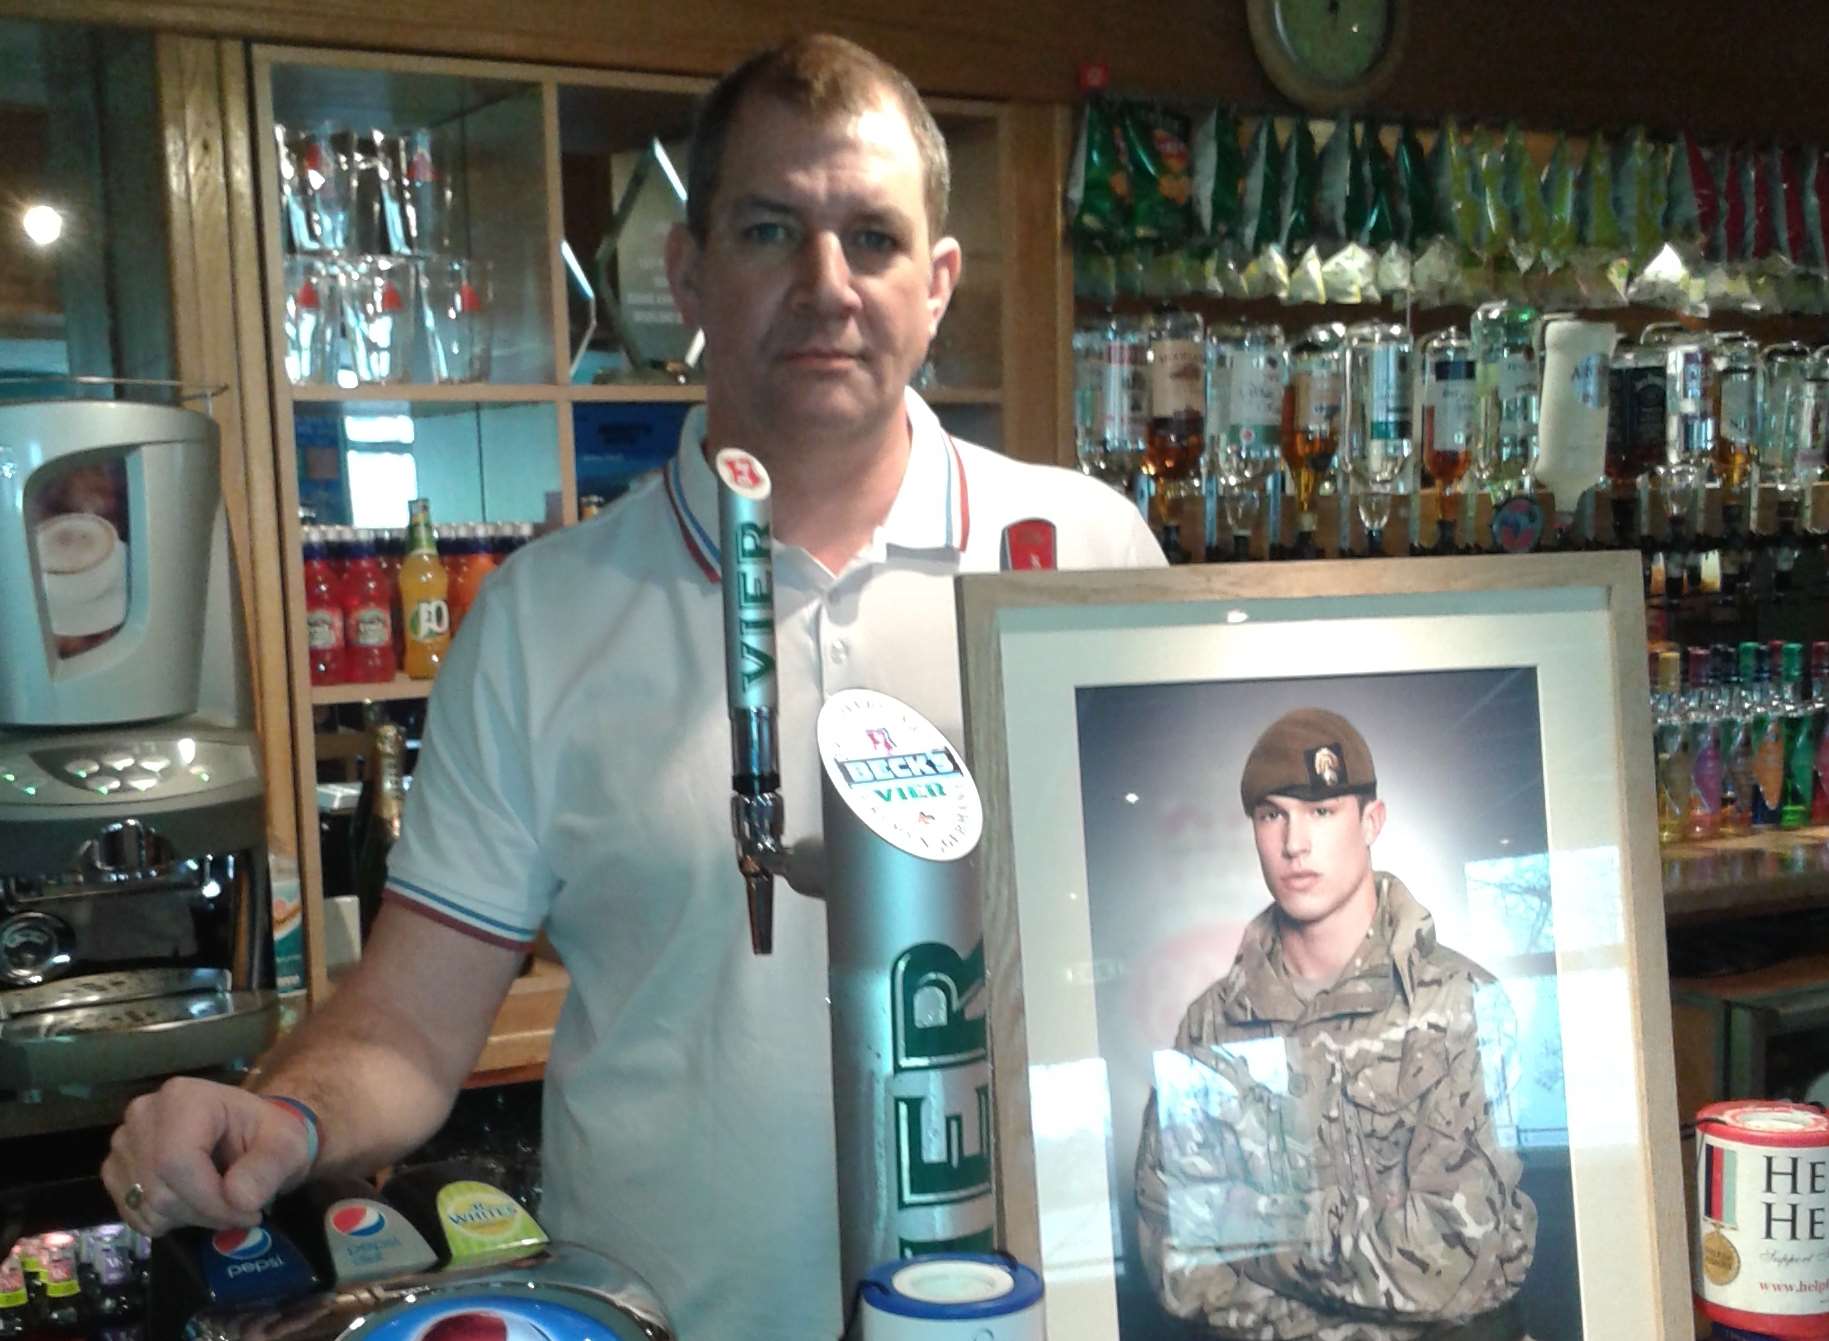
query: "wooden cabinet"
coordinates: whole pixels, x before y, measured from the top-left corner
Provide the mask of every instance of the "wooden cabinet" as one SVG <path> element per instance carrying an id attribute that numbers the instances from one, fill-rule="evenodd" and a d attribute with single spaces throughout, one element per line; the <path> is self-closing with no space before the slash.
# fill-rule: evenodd
<path id="1" fill-rule="evenodd" d="M 253 45 L 249 50 L 248 163 L 259 236 L 253 255 L 266 348 L 260 390 L 273 408 L 273 536 L 282 577 L 277 623 L 284 625 L 284 703 L 266 705 L 269 728 L 289 731 L 294 747 L 289 775 L 274 778 L 276 819 L 290 814 L 302 881 L 312 997 L 330 989 L 319 947 L 327 880 L 318 840 L 317 782 L 347 744 L 322 735 L 327 716 L 355 704 L 424 698 L 430 682 L 313 685 L 309 674 L 300 505 L 315 507 L 318 521 L 361 524 L 375 500 L 365 489 L 391 489 L 390 508 L 409 492 L 430 497 L 436 522 L 573 524 L 602 438 L 638 433 L 671 446 L 681 414 L 704 393 L 696 384 L 617 372 L 614 349 L 585 347 L 592 308 L 582 291 L 604 287 L 596 256 L 631 170 L 651 143 L 682 147 L 703 79 L 308 48 Z M 449 251 L 488 264 L 493 283 L 494 353 L 486 381 L 436 383 L 424 353 L 412 355 L 405 381 L 359 385 L 350 369 L 317 384 L 294 384 L 287 369 L 288 213 L 280 178 L 287 139 L 324 127 L 392 134 L 429 129 L 451 188 Z M 932 355 L 932 380 L 923 390 L 954 432 L 1035 459 L 1056 459 L 1060 293 L 1057 271 L 1060 119 L 1054 110 L 946 100 L 933 103 L 954 160 L 950 229 L 966 248 L 965 278 Z M 531 1002 L 557 1010 L 551 975 L 509 998 L 495 1062 L 517 1068 L 531 1062 Z M 597 305 L 599 331 L 626 313 Z M 366 249 L 353 228 L 348 250 Z"/>

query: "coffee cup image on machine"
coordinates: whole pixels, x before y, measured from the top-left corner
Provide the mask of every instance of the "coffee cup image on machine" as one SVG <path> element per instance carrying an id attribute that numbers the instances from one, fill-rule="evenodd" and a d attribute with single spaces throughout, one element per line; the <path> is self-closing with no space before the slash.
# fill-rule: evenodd
<path id="1" fill-rule="evenodd" d="M 378 1192 L 360 1178 L 319 1179 L 280 1198 L 258 1226 L 246 1229 L 177 1231 L 156 1242 L 148 1335 L 203 1341 L 322 1341 L 359 1336 L 416 1341 L 467 1341 L 482 1337 L 531 1341 L 670 1341 L 672 1329 L 657 1296 L 640 1277 L 588 1248 L 550 1241 L 526 1208 L 491 1182 L 487 1163 L 454 1159 L 397 1174 Z"/>

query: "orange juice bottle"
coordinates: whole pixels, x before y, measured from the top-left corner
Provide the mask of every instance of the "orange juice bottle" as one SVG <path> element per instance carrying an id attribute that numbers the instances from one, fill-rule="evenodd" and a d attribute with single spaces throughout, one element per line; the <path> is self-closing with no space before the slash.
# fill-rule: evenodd
<path id="1" fill-rule="evenodd" d="M 432 679 L 449 648 L 451 629 L 447 597 L 448 577 L 437 548 L 429 512 L 429 499 L 414 499 L 411 504 L 408 552 L 397 577 L 405 628 L 404 672 L 413 679 Z"/>

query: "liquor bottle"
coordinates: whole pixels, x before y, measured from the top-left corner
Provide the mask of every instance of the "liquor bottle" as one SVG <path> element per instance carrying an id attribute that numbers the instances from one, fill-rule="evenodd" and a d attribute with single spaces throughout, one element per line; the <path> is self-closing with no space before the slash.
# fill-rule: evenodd
<path id="1" fill-rule="evenodd" d="M 1750 747 L 1745 734 L 1736 653 L 1732 644 L 1714 644 L 1711 660 L 1711 680 L 1715 687 L 1718 747 L 1722 756 L 1721 797 L 1716 826 L 1718 836 L 1733 836 L 1745 833 L 1749 826 L 1748 805 L 1750 801 L 1751 771 Z"/>
<path id="2" fill-rule="evenodd" d="M 307 642 L 310 661 L 310 678 L 312 684 L 341 684 L 345 678 L 345 617 L 340 578 L 329 557 L 325 527 L 304 527 L 303 547 Z"/>
<path id="3" fill-rule="evenodd" d="M 1072 337 L 1074 378 L 1073 387 L 1075 460 L 1080 471 L 1096 479 L 1108 480 L 1102 432 L 1105 415 L 1101 401 L 1104 393 L 1105 320 L 1094 319 L 1077 322 Z"/>
<path id="4" fill-rule="evenodd" d="M 432 679 L 449 649 L 451 630 L 447 597 L 449 577 L 439 553 L 430 518 L 429 500 L 421 498 L 411 502 L 408 550 L 398 580 L 406 631 L 404 672 L 413 679 Z"/>
<path id="5" fill-rule="evenodd" d="M 355 871 L 355 890 L 362 933 L 365 939 L 379 910 L 386 883 L 388 855 L 399 835 L 404 805 L 404 732 L 398 725 L 385 721 L 374 732 L 365 792 L 367 801 Z"/>
<path id="6" fill-rule="evenodd" d="M 1778 828 L 1785 766 L 1784 747 L 1784 705 L 1772 676 L 1773 662 L 1769 648 L 1754 642 L 1755 669 L 1752 702 L 1754 718 L 1753 733 L 1753 802 L 1751 810 L 1751 828 L 1756 831 Z"/>
<path id="7" fill-rule="evenodd" d="M 1829 642 L 1817 641 L 1811 645 L 1811 701 L 1817 738 L 1813 775 L 1810 823 L 1818 825 L 1829 824 Z"/>
<path id="8" fill-rule="evenodd" d="M 1383 531 L 1390 514 L 1393 494 L 1407 491 L 1414 445 L 1412 398 L 1413 341 L 1403 325 L 1369 321 L 1350 327 L 1347 334 L 1346 428 L 1345 455 L 1357 510 L 1366 533 L 1366 553 L 1375 557 L 1383 553 Z"/>
<path id="9" fill-rule="evenodd" d="M 1559 544 L 1568 544 L 1581 499 L 1604 478 L 1610 358 L 1619 333 L 1613 324 L 1555 317 L 1542 326 L 1543 354 L 1539 409 L 1539 429 L 1532 476 L 1538 486 L 1549 489 L 1553 500 Z"/>
<path id="10" fill-rule="evenodd" d="M 1128 485 L 1141 467 L 1148 439 L 1150 412 L 1150 392 L 1147 329 L 1134 319 L 1114 317 L 1105 324 L 1103 373 L 1106 385 L 1099 402 L 1105 416 L 1101 430 L 1106 464 L 1117 476 L 1121 487 Z"/>
<path id="11" fill-rule="evenodd" d="M 1681 663 L 1677 650 L 1662 650 L 1655 653 L 1656 671 L 1653 703 L 1656 770 L 1658 830 L 1661 843 L 1680 841 L 1685 831 L 1685 803 L 1691 783 L 1684 708 L 1681 691 Z"/>
<path id="12" fill-rule="evenodd" d="M 1474 465 L 1481 482 L 1496 504 L 1526 489 L 1536 450 L 1539 384 L 1534 341 L 1537 312 L 1532 306 L 1499 300 L 1481 305 L 1472 316 L 1471 332 L 1475 353 L 1480 416 Z"/>
<path id="13" fill-rule="evenodd" d="M 343 586 L 345 618 L 345 675 L 349 682 L 370 683 L 391 681 L 395 677 L 397 666 L 393 634 L 393 592 L 377 554 L 373 531 L 355 531 L 349 543 Z"/>
<path id="14" fill-rule="evenodd" d="M 1744 495 L 1758 451 L 1759 397 L 1759 361 L 1757 347 L 1751 338 L 1739 332 L 1724 332 L 1715 334 L 1712 344 L 1716 365 L 1716 433 L 1714 445 L 1714 472 L 1721 488 L 1723 531 L 1730 537 L 1740 534 L 1745 523 Z M 1728 574 L 1724 567 L 1723 588 L 1728 586 Z"/>
<path id="15" fill-rule="evenodd" d="M 1610 366 L 1607 450 L 1605 472 L 1613 487 L 1613 519 L 1616 544 L 1629 547 L 1639 543 L 1637 519 L 1642 481 L 1663 459 L 1666 427 L 1665 362 L 1662 349 L 1650 349 L 1637 345 L 1623 345 L 1615 350 Z"/>
<path id="16" fill-rule="evenodd" d="M 1690 783 L 1685 801 L 1685 837 L 1698 841 L 1717 836 L 1722 806 L 1724 764 L 1720 747 L 1720 714 L 1717 707 L 1717 687 L 1711 672 L 1711 652 L 1705 645 L 1687 649 L 1689 687 L 1685 695 L 1685 717 L 1689 737 Z"/>
<path id="17" fill-rule="evenodd" d="M 1802 689 L 1802 645 L 1788 641 L 1782 648 L 1782 697 L 1785 704 L 1784 738 L 1785 770 L 1781 788 L 1780 827 L 1787 830 L 1801 828 L 1809 820 L 1816 748 L 1813 713 Z"/>
<path id="18" fill-rule="evenodd" d="M 1149 326 L 1149 428 L 1143 468 L 1152 485 L 1152 494 L 1160 510 L 1158 520 L 1164 525 L 1178 525 L 1181 502 L 1196 493 L 1204 438 L 1205 390 L 1205 359 L 1202 320 L 1198 313 L 1169 307 L 1156 313 Z"/>
<path id="19" fill-rule="evenodd" d="M 1283 453 L 1296 490 L 1298 517 L 1295 556 L 1312 557 L 1319 555 L 1312 540 L 1318 523 L 1314 502 L 1323 482 L 1331 475 L 1339 448 L 1344 406 L 1344 361 L 1343 332 L 1333 325 L 1312 326 L 1288 352 L 1289 380 L 1284 402 Z"/>
<path id="20" fill-rule="evenodd" d="M 1421 413 L 1420 432 L 1422 463 L 1437 491 L 1437 551 L 1453 553 L 1456 516 L 1460 503 L 1460 485 L 1471 464 L 1478 423 L 1479 400 L 1473 344 L 1464 332 L 1452 327 L 1428 337 L 1421 349 Z"/>

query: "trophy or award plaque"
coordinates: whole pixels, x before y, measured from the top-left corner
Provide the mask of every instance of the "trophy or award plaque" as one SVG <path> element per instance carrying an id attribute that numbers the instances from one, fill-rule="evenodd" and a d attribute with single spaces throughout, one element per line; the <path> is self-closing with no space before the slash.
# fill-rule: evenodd
<path id="1" fill-rule="evenodd" d="M 702 335 L 680 319 L 667 281 L 665 255 L 667 237 L 673 226 L 685 222 L 686 188 L 665 147 L 656 137 L 642 151 L 616 155 L 611 164 L 613 179 L 621 184 L 617 208 L 595 259 L 598 295 L 608 316 L 612 338 L 627 358 L 626 368 L 610 376 L 632 380 L 687 380 L 696 369 L 703 346 Z"/>

